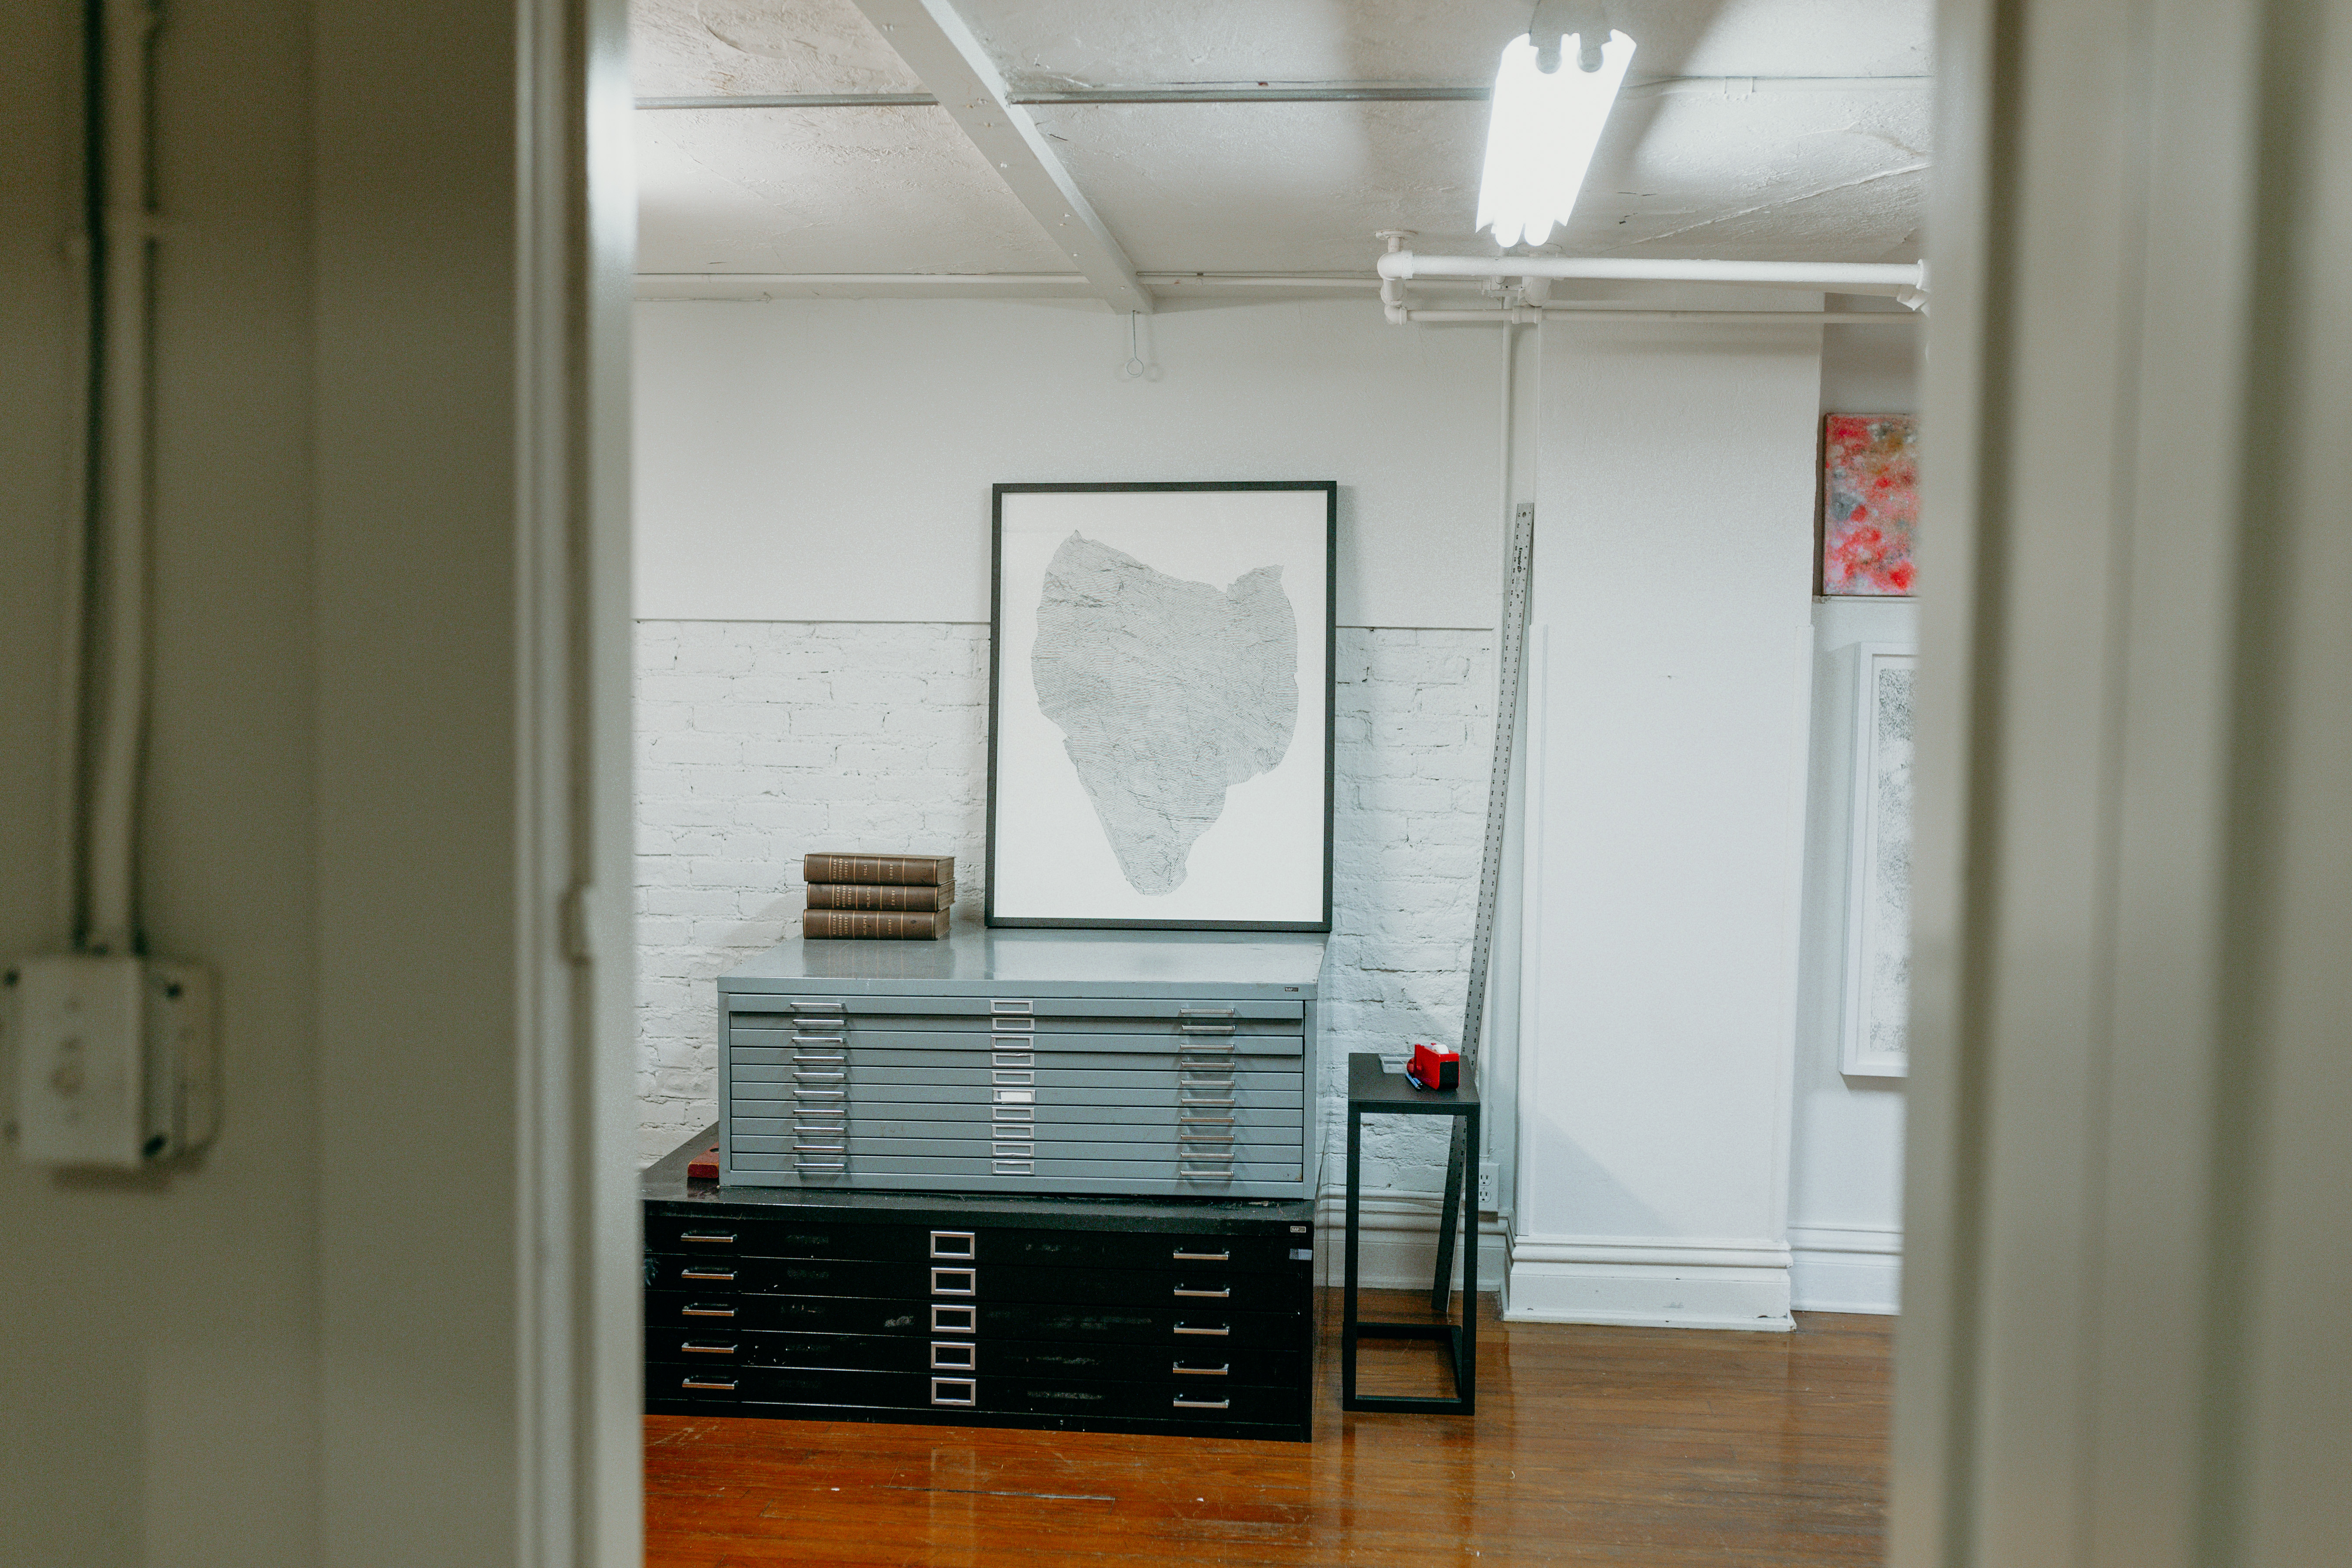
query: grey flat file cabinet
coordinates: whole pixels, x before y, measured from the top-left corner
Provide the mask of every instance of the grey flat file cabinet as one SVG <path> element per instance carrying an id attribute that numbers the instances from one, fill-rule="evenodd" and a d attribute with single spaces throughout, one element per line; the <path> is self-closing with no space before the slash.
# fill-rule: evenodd
<path id="1" fill-rule="evenodd" d="M 1317 996 L 1326 940 L 1321 934 L 963 930 L 943 942 L 793 941 L 719 980 L 720 1184 L 740 1186 L 1263 1198 L 1313 1197 L 1318 1178 Z"/>

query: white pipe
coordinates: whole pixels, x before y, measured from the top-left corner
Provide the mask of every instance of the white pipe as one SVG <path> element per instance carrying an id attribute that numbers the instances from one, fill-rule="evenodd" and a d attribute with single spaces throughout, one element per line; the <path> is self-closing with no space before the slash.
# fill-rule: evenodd
<path id="1" fill-rule="evenodd" d="M 109 0 L 103 17 L 103 245 L 99 452 L 96 500 L 104 604 L 92 656 L 98 725 L 82 857 L 84 885 L 82 945 L 89 951 L 121 955 L 136 951 L 135 826 L 146 696 L 150 432 L 149 308 L 153 237 L 149 139 L 152 40 L 158 17 L 151 0 Z"/>
<path id="2" fill-rule="evenodd" d="M 1927 287 L 1926 264 L 1740 261 L 1608 258 L 1419 256 L 1405 249 L 1380 255 L 1376 268 L 1381 278 L 1403 280 L 1428 276 L 1472 278 L 1518 277 L 1783 286 L 1835 291 L 1924 295 Z"/>
<path id="3" fill-rule="evenodd" d="M 1400 322 L 1485 322 L 1507 324 L 1528 324 L 1565 319 L 1643 323 L 1688 323 L 1723 325 L 1908 326 L 1920 324 L 1922 318 L 1905 311 L 1767 311 L 1622 310 L 1549 306 L 1489 310 L 1406 310 L 1391 312 L 1391 320 Z"/>

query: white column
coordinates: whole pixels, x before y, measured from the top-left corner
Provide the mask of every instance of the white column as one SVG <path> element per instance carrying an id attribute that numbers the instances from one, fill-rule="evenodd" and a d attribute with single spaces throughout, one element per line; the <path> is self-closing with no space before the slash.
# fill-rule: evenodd
<path id="1" fill-rule="evenodd" d="M 1801 874 L 1820 329 L 1634 325 L 1546 323 L 1543 331 L 1525 888 L 1517 1216 L 1508 1300 L 1512 1318 L 1784 1330 L 1790 1326 L 1786 1205 L 1797 913 Z M 1796 306 L 1782 293 L 1758 300 L 1765 308 Z"/>

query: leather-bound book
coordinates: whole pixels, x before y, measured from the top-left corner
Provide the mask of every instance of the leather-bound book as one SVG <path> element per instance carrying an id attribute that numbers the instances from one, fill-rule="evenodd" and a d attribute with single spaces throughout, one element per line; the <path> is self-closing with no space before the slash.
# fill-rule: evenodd
<path id="1" fill-rule="evenodd" d="M 949 909 L 956 897 L 953 886 L 933 887 L 923 886 L 908 887 L 858 883 L 812 883 L 807 889 L 807 907 L 812 910 L 908 910 L 930 911 Z"/>
<path id="2" fill-rule="evenodd" d="M 810 884 L 861 884 L 915 887 L 942 887 L 951 889 L 954 885 L 954 857 L 949 856 L 811 854 L 803 858 L 803 879 Z"/>
<path id="3" fill-rule="evenodd" d="M 873 911 L 812 909 L 803 915 L 803 936 L 813 939 L 942 940 L 949 934 L 950 911 Z"/>

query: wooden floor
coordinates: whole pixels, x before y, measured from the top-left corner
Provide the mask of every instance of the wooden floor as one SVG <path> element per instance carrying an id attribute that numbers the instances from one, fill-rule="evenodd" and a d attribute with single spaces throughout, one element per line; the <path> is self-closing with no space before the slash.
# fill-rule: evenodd
<path id="1" fill-rule="evenodd" d="M 1801 1313 L 1793 1335 L 1497 1323 L 1489 1300 L 1482 1327 L 1479 1406 L 1475 1418 L 1338 1413 L 1336 1334 L 1327 1331 L 1313 1445 L 662 1415 L 646 1416 L 646 1568 L 718 1568 L 789 1563 L 926 1568 L 1101 1568 L 1116 1564 L 1247 1565 L 1619 1564 L 1667 1568 L 1877 1563 L 1882 1551 L 1891 1319 Z M 1362 1392 L 1443 1392 L 1430 1345 L 1366 1345 Z M 1367 1304 L 1368 1315 L 1402 1316 L 1401 1296 Z"/>

